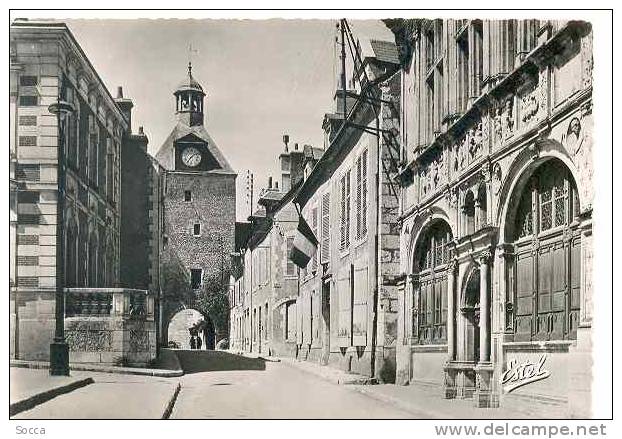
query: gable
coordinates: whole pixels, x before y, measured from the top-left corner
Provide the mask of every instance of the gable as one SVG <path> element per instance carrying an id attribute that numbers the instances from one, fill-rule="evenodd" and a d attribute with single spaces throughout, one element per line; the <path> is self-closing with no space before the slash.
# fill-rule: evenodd
<path id="1" fill-rule="evenodd" d="M 155 157 L 166 170 L 184 169 L 179 167 L 179 154 L 182 144 L 188 145 L 193 144 L 201 147 L 203 159 L 207 165 L 207 169 L 194 169 L 194 170 L 206 172 L 212 170 L 222 173 L 228 173 L 235 174 L 230 165 L 203 125 L 190 126 L 180 121 L 175 127 L 157 152 Z"/>

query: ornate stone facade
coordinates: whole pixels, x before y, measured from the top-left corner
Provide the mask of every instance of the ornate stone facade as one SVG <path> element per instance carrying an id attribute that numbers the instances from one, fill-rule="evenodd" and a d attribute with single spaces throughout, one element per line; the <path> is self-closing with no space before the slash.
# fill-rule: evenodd
<path id="1" fill-rule="evenodd" d="M 400 299 L 397 358 L 397 375 L 399 384 L 433 383 L 443 388 L 447 398 L 472 398 L 477 406 L 494 407 L 511 400 L 514 394 L 504 393 L 500 384 L 507 362 L 518 357 L 534 358 L 547 350 L 552 376 L 515 391 L 526 397 L 545 394 L 561 406 L 577 403 L 567 385 L 573 378 L 562 365 L 573 356 L 571 346 L 579 346 L 589 332 L 591 303 L 591 231 L 593 162 L 591 155 L 591 26 L 583 22 L 443 20 L 391 20 L 387 24 L 394 32 L 399 46 L 408 47 L 412 56 L 403 58 L 402 81 L 413 86 L 402 97 L 403 117 L 412 123 L 402 125 L 403 176 L 412 171 L 412 180 L 402 178 L 401 203 L 402 234 L 401 268 L 407 278 Z M 465 83 L 459 71 L 482 72 L 480 84 Z M 430 329 L 446 331 L 447 337 L 422 337 Z M 431 64 L 425 62 L 432 50 L 435 58 Z M 483 56 L 467 56 L 482 48 Z M 435 66 L 442 65 L 444 74 L 434 71 Z M 440 86 L 450 93 L 436 94 Z"/>

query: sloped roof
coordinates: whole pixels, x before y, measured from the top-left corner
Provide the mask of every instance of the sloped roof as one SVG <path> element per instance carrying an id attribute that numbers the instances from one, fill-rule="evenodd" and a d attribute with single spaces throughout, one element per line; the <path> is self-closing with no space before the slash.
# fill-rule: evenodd
<path id="1" fill-rule="evenodd" d="M 305 159 L 309 159 L 318 160 L 323 154 L 325 149 L 317 147 L 314 147 L 310 145 L 304 145 L 304 149 Z"/>
<path id="2" fill-rule="evenodd" d="M 266 189 L 261 192 L 259 198 L 258 203 L 261 203 L 263 201 L 279 201 L 285 196 L 285 192 L 281 192 L 277 189 Z"/>
<path id="3" fill-rule="evenodd" d="M 155 155 L 156 158 L 165 169 L 172 170 L 175 168 L 173 151 L 175 142 L 187 136 L 192 135 L 205 142 L 209 153 L 214 157 L 220 168 L 206 172 L 235 173 L 226 159 L 216 144 L 202 124 L 198 125 L 190 126 L 180 120 Z"/>
<path id="4" fill-rule="evenodd" d="M 378 61 L 391 63 L 395 64 L 399 64 L 399 55 L 396 44 L 393 42 L 381 40 L 377 40 L 371 39 L 369 42 L 375 57 Z"/>

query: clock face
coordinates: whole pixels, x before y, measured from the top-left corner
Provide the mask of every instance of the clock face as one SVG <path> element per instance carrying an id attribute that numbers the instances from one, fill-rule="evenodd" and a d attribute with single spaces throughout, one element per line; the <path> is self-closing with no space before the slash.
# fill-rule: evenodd
<path id="1" fill-rule="evenodd" d="M 185 165 L 189 167 L 196 167 L 201 161 L 202 157 L 201 152 L 197 149 L 193 147 L 188 147 L 183 150 L 182 155 L 182 160 Z"/>

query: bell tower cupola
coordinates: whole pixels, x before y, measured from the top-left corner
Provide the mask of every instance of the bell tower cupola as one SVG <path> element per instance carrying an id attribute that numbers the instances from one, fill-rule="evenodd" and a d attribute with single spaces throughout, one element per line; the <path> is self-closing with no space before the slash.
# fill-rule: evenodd
<path id="1" fill-rule="evenodd" d="M 202 86 L 192 77 L 192 65 L 190 61 L 188 64 L 188 72 L 187 76 L 177 87 L 174 93 L 176 100 L 176 114 L 179 121 L 184 123 L 189 126 L 203 125 L 204 121 L 204 112 L 203 103 L 205 95 Z"/>

